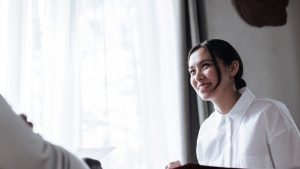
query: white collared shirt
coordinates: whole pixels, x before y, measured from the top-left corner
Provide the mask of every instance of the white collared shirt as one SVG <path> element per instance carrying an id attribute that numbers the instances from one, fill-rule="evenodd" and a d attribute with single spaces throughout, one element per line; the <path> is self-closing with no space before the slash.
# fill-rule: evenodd
<path id="1" fill-rule="evenodd" d="M 198 135 L 197 148 L 197 156 L 199 164 L 206 165 L 227 167 L 250 168 L 278 168 L 282 169 L 293 168 L 300 168 L 300 134 L 288 110 L 284 104 L 275 100 L 264 98 L 258 98 L 254 96 L 248 88 L 244 88 L 239 91 L 242 94 L 240 98 L 227 115 L 223 115 L 215 110 L 204 122 L 201 127 Z"/>

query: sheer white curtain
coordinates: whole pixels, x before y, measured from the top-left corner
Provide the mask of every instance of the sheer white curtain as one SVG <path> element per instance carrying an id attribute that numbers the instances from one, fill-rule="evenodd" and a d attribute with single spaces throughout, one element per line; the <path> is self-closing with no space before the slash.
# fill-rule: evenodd
<path id="1" fill-rule="evenodd" d="M 171 160 L 185 160 L 183 124 L 183 115 L 180 71 L 181 73 L 178 42 L 177 4 L 170 0 L 158 1 L 152 0 L 0 0 L 0 80 L 0 91 L 8 100 L 17 113 L 26 113 L 34 124 L 34 130 L 53 143 L 61 145 L 73 152 L 79 149 L 114 147 L 113 151 L 100 159 L 105 169 L 121 168 L 140 169 L 162 168 Z"/>

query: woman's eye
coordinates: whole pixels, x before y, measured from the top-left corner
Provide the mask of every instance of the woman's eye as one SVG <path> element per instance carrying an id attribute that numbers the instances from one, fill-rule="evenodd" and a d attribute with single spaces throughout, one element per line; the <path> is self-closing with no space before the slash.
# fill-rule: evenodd
<path id="1" fill-rule="evenodd" d="M 211 65 L 207 63 L 204 63 L 202 66 L 203 69 L 205 69 L 209 67 Z"/>
<path id="2" fill-rule="evenodd" d="M 191 71 L 190 69 L 190 73 L 192 76 L 195 72 L 195 70 L 193 68 Z"/>

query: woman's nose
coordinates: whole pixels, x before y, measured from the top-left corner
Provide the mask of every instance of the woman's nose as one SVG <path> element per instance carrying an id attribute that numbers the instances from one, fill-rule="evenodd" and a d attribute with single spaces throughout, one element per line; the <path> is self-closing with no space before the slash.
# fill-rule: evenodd
<path id="1" fill-rule="evenodd" d="M 203 77 L 204 77 L 202 72 L 201 71 L 197 71 L 195 75 L 196 82 L 197 81 L 199 81 L 203 79 Z"/>

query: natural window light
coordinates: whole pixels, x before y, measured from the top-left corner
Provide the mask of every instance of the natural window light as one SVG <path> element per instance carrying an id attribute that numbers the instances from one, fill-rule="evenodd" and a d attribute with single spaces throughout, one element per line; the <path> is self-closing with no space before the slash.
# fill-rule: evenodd
<path id="1" fill-rule="evenodd" d="M 42 135 L 45 139 L 62 146 L 74 153 L 99 159 L 105 169 L 121 168 L 144 169 L 163 168 L 169 161 L 182 158 L 182 135 L 180 127 L 179 87 L 179 79 L 175 74 L 179 72 L 178 65 L 178 55 L 176 48 L 176 30 L 174 8 L 174 3 L 170 0 L 162 2 L 154 0 L 20 0 L 0 0 L 0 50 L 1 54 L 0 77 L 0 93 L 7 98 L 17 113 L 27 113 L 29 121 L 34 122 L 34 131 Z"/>

